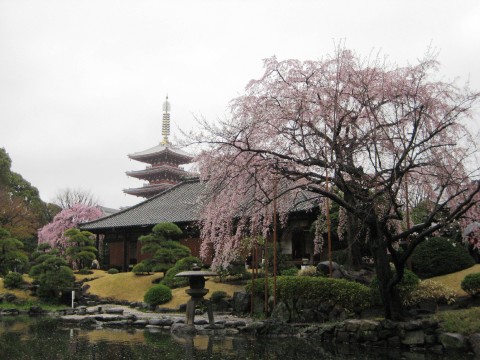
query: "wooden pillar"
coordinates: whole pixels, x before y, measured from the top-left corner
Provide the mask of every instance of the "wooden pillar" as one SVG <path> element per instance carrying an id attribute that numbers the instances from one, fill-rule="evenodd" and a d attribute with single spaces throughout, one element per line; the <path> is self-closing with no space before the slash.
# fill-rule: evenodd
<path id="1" fill-rule="evenodd" d="M 123 258 L 122 271 L 124 272 L 128 271 L 128 249 L 127 236 L 126 229 L 123 233 L 124 237 L 123 242 Z"/>

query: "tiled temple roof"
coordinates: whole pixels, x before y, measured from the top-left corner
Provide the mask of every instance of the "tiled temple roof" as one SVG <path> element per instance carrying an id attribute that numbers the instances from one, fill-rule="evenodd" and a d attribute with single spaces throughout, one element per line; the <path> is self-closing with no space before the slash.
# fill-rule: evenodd
<path id="1" fill-rule="evenodd" d="M 205 183 L 201 182 L 197 179 L 185 181 L 175 186 L 136 205 L 123 210 L 115 214 L 86 223 L 80 225 L 80 229 L 90 231 L 95 230 L 115 228 L 122 228 L 138 226 L 152 226 L 162 222 L 171 222 L 175 223 L 192 222 L 198 219 L 198 211 L 200 203 L 200 198 L 205 188 Z"/>
<path id="2" fill-rule="evenodd" d="M 79 225 L 80 229 L 90 231 L 117 228 L 124 228 L 142 226 L 153 226 L 159 223 L 164 222 L 180 223 L 193 222 L 199 220 L 199 212 L 201 199 L 206 189 L 206 182 L 201 182 L 197 178 L 187 180 L 168 189 L 136 205 L 120 211 L 112 215 Z M 318 205 L 317 201 L 318 195 L 306 191 L 302 191 L 297 194 L 295 201 L 291 208 L 291 213 L 308 211 L 314 208 Z"/>

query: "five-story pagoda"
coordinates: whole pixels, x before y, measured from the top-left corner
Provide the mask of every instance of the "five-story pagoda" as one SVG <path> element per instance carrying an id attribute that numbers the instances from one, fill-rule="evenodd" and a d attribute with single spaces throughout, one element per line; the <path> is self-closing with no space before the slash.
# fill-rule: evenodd
<path id="1" fill-rule="evenodd" d="M 159 193 L 180 182 L 191 174 L 179 167 L 180 165 L 190 163 L 193 158 L 193 156 L 172 145 L 168 139 L 170 132 L 170 104 L 167 96 L 163 106 L 163 113 L 162 132 L 163 138 L 159 145 L 133 154 L 128 154 L 128 158 L 149 164 L 144 170 L 128 171 L 125 173 L 129 176 L 148 181 L 143 187 L 124 189 L 124 193 L 142 197 L 149 198 Z"/>

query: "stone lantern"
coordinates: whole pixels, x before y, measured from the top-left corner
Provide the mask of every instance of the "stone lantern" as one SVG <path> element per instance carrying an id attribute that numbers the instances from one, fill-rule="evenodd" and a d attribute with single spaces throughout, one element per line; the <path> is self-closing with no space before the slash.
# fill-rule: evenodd
<path id="1" fill-rule="evenodd" d="M 190 288 L 186 290 L 186 293 L 192 297 L 187 303 L 186 314 L 186 325 L 194 325 L 195 309 L 196 306 L 203 298 L 209 291 L 209 290 L 205 288 L 205 276 L 209 277 L 212 276 L 218 276 L 218 274 L 214 272 L 210 271 L 202 271 L 200 267 L 195 263 L 191 271 L 185 271 L 181 272 L 176 275 L 178 277 L 188 277 L 189 283 Z M 213 311 L 210 303 L 207 304 L 207 309 L 209 321 L 210 324 L 214 324 Z"/>

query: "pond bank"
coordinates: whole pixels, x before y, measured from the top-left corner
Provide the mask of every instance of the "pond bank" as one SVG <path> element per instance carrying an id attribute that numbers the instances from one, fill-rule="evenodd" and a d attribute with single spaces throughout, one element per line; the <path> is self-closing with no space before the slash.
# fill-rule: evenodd
<path id="1" fill-rule="evenodd" d="M 474 354 L 480 358 L 480 334 L 466 336 L 459 334 L 442 332 L 437 321 L 429 319 L 424 319 L 401 322 L 393 322 L 388 320 L 350 319 L 334 323 L 310 323 L 306 324 L 277 322 L 270 320 L 257 320 L 235 316 L 225 313 L 215 313 L 215 323 L 210 324 L 206 316 L 196 315 L 194 326 L 185 325 L 185 315 L 181 313 L 168 313 L 144 312 L 127 306 L 102 304 L 102 306 L 80 307 L 73 309 L 67 308 L 59 311 L 49 312 L 37 307 L 32 307 L 28 310 L 20 311 L 16 309 L 0 309 L 0 316 L 27 314 L 31 316 L 47 315 L 56 317 L 67 323 L 73 323 L 81 327 L 92 328 L 128 328 L 147 329 L 151 331 L 168 331 L 174 334 L 227 336 L 239 334 L 247 334 L 260 337 L 295 337 L 306 338 L 324 343 L 347 344 L 356 344 L 364 347 L 387 348 L 398 348 L 421 352 L 431 352 L 437 354 L 446 354 L 457 351 Z"/>

